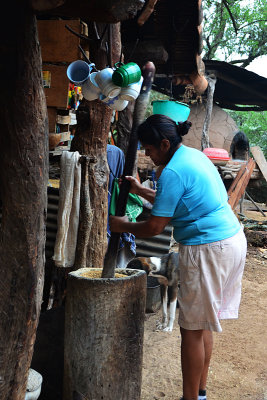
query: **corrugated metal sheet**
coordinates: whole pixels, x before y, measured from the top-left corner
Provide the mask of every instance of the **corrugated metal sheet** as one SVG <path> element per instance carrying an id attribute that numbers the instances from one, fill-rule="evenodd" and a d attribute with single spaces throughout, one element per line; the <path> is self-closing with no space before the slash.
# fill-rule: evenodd
<path id="1" fill-rule="evenodd" d="M 167 225 L 164 230 L 161 234 L 150 238 L 140 239 L 136 238 L 136 255 L 145 257 L 152 256 L 158 257 L 163 255 L 169 252 L 172 234 L 172 225 Z M 150 216 L 150 211 L 144 207 L 144 211 L 138 219 L 138 221 L 146 220 Z"/>
<path id="2" fill-rule="evenodd" d="M 57 228 L 57 215 L 58 211 L 59 193 L 59 189 L 48 187 L 48 197 L 47 214 L 46 237 L 45 254 L 47 259 L 51 258 L 53 256 L 54 252 L 54 247 L 56 238 Z"/>
<path id="3" fill-rule="evenodd" d="M 160 256 L 169 252 L 172 233 L 172 227 L 168 225 L 161 234 L 154 237 L 143 239 L 136 239 L 136 245 L 137 249 L 136 254 L 138 256 Z M 47 222 L 47 231 L 45 251 L 47 259 L 52 257 L 54 252 L 54 248 L 57 230 L 57 218 L 59 195 L 59 189 L 49 187 L 48 190 Z M 145 209 L 144 211 L 138 219 L 139 220 L 144 220 L 148 218 L 149 214 L 149 210 Z"/>
<path id="4" fill-rule="evenodd" d="M 172 226 L 167 226 L 163 232 L 159 235 L 150 238 L 142 239 L 137 239 L 136 237 L 136 247 L 137 245 L 136 254 L 137 256 L 141 256 L 146 257 L 150 256 L 159 257 L 169 252 L 171 239 L 172 230 Z"/>
<path id="5" fill-rule="evenodd" d="M 48 196 L 47 215 L 46 234 L 46 238 L 45 251 L 46 259 L 49 259 L 53 256 L 57 230 L 57 217 L 59 197 L 59 189 L 48 187 Z M 136 256 L 160 256 L 169 252 L 172 233 L 172 227 L 168 225 L 161 234 L 154 237 L 143 239 L 136 239 L 137 252 Z M 138 220 L 143 220 L 147 219 L 149 215 L 149 211 L 145 209 Z M 0 222 L 2 217 L 1 210 L 0 208 Z"/>

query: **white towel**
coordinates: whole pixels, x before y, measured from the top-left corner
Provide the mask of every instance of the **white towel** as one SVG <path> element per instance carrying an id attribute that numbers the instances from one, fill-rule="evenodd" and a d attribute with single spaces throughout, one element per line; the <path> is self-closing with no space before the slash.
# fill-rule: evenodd
<path id="1" fill-rule="evenodd" d="M 63 151 L 61 158 L 60 187 L 59 192 L 59 203 L 57 221 L 57 232 L 53 258 L 57 267 L 71 267 L 74 265 L 79 221 L 80 197 L 81 175 L 81 166 L 79 162 L 80 155 L 79 152 L 73 152 Z"/>

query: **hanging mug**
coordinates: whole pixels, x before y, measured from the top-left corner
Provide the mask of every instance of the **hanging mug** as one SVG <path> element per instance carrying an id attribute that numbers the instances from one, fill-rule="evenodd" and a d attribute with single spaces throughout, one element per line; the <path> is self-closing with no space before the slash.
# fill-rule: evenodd
<path id="1" fill-rule="evenodd" d="M 95 79 L 95 80 L 97 84 L 101 90 L 101 93 L 108 97 L 113 98 L 120 94 L 121 88 L 113 83 L 112 79 L 113 69 L 111 68 L 104 68 L 96 74 Z"/>
<path id="2" fill-rule="evenodd" d="M 100 100 L 112 109 L 114 110 L 121 111 L 127 107 L 128 103 L 128 101 L 121 99 L 120 96 L 117 96 L 113 98 L 107 97 L 103 96 L 105 95 L 100 95 L 99 98 Z"/>
<path id="3" fill-rule="evenodd" d="M 121 89 L 120 98 L 124 100 L 131 101 L 133 101 L 139 96 L 141 89 L 143 81 L 143 77 L 141 76 L 140 80 L 138 82 L 128 85 L 128 86 Z"/>
<path id="4" fill-rule="evenodd" d="M 141 70 L 139 66 L 136 63 L 132 62 L 125 64 L 119 62 L 115 64 L 115 71 L 113 72 L 112 79 L 113 83 L 118 86 L 122 87 L 126 87 L 129 85 L 139 81 L 141 77 Z"/>
<path id="5" fill-rule="evenodd" d="M 80 85 L 88 79 L 91 71 L 95 65 L 96 64 L 89 64 L 84 61 L 80 60 L 78 60 L 73 62 L 69 65 L 67 69 L 67 73 L 68 79 L 72 82 L 77 85 Z"/>
<path id="6" fill-rule="evenodd" d="M 85 99 L 91 101 L 97 99 L 98 99 L 99 95 L 100 95 L 101 91 L 95 80 L 95 75 L 96 77 L 97 72 L 92 72 L 87 80 L 81 84 L 82 93 Z"/>

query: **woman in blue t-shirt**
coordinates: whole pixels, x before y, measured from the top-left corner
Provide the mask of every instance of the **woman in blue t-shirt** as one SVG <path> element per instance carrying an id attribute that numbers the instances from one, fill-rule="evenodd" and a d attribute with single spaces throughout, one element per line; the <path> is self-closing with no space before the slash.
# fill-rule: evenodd
<path id="1" fill-rule="evenodd" d="M 173 235 L 179 246 L 180 287 L 178 293 L 179 309 L 179 322 L 181 333 L 181 360 L 183 379 L 183 400 L 206 400 L 206 384 L 213 342 L 212 331 L 221 331 L 220 319 L 237 318 L 241 295 L 241 283 L 246 255 L 246 240 L 241 226 L 228 203 L 228 196 L 217 169 L 203 153 L 195 149 L 182 145 L 182 136 L 188 133 L 191 125 L 189 121 L 178 124 L 167 116 L 156 114 L 151 116 L 138 127 L 138 137 L 147 155 L 151 158 L 155 165 L 164 167 L 159 178 L 156 191 L 143 187 L 134 177 L 126 177 L 131 183 L 131 192 L 141 196 L 153 204 L 150 218 L 144 222 L 130 223 L 126 217 L 110 217 L 110 229 L 115 232 L 130 232 L 139 237 L 148 237 L 160 234 L 169 222 L 174 227 Z"/>

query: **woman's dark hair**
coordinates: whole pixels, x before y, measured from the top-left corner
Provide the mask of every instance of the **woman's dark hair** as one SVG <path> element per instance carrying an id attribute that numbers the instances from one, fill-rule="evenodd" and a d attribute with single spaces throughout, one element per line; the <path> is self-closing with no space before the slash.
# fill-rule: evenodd
<path id="1" fill-rule="evenodd" d="M 187 134 L 192 124 L 190 121 L 180 122 L 176 123 L 175 121 L 168 117 L 164 115 L 160 114 L 154 114 L 149 117 L 138 127 L 137 132 L 138 138 L 142 144 L 148 144 L 153 145 L 158 148 L 162 140 L 165 139 L 169 140 L 171 148 L 176 148 L 178 144 L 182 142 L 182 136 Z"/>

